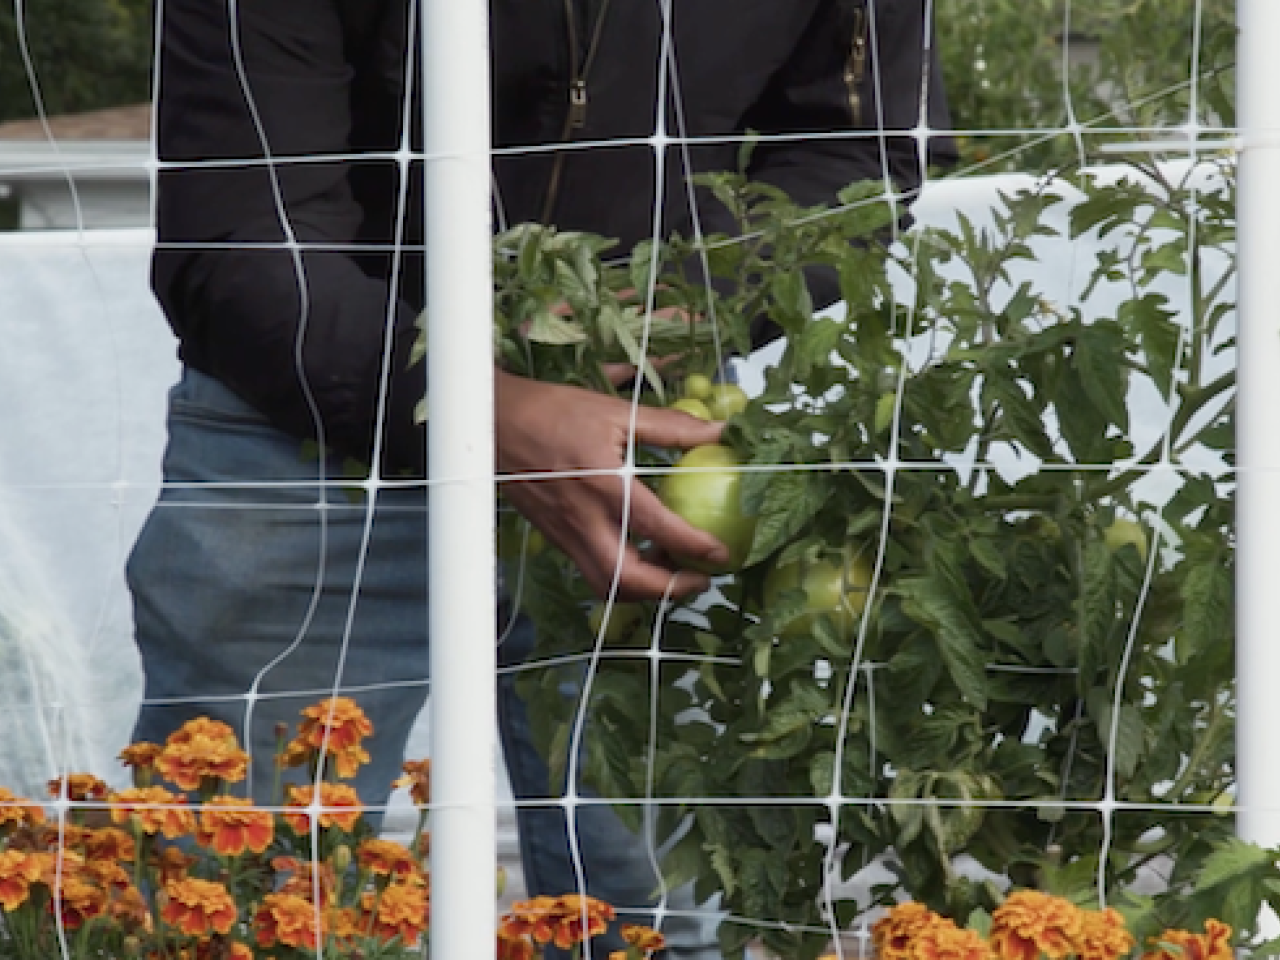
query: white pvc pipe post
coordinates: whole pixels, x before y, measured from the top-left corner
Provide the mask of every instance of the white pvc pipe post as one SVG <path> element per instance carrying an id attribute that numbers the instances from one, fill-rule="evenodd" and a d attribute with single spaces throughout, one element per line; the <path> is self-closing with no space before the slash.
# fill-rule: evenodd
<path id="1" fill-rule="evenodd" d="M 1237 439 L 1238 472 L 1237 531 L 1237 714 L 1238 829 L 1242 838 L 1266 846 L 1280 845 L 1280 751 L 1274 731 L 1280 680 L 1280 612 L 1274 580 L 1280 572 L 1280 94 L 1280 59 L 1274 47 L 1280 35 L 1280 3 L 1275 0 L 1238 0 L 1238 94 L 1239 156 L 1237 257 L 1239 270 Z"/>
<path id="2" fill-rule="evenodd" d="M 487 0 L 424 0 L 423 91 L 426 168 L 429 395 L 431 722 L 432 784 L 431 845 L 432 892 L 431 953 L 433 960 L 472 960 L 495 956 L 496 840 L 495 816 L 496 674 L 494 520 L 492 289 L 490 178 L 489 36 Z"/>

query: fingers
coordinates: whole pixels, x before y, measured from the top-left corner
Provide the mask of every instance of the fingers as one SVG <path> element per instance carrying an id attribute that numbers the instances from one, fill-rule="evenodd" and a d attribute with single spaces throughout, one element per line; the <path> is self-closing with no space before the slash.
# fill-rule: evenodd
<path id="1" fill-rule="evenodd" d="M 630 529 L 638 536 L 649 541 L 664 554 L 677 560 L 696 561 L 708 566 L 720 566 L 732 560 L 727 546 L 710 534 L 693 526 L 667 508 L 648 487 L 636 481 L 633 485 L 630 524 Z"/>
<path id="2" fill-rule="evenodd" d="M 616 531 L 612 537 L 605 536 L 596 546 L 595 556 L 605 562 L 596 564 L 586 563 L 578 565 L 592 590 L 600 597 L 606 597 L 613 584 L 616 572 L 618 600 L 626 601 L 657 600 L 668 594 L 679 597 L 705 591 L 710 585 L 709 577 L 693 571 L 672 569 L 643 556 L 632 543 L 621 541 Z M 619 547 L 623 554 L 619 563 Z"/>
<path id="3" fill-rule="evenodd" d="M 707 578 L 697 573 L 675 570 L 641 554 L 627 541 L 628 532 L 651 542 L 661 555 L 719 564 L 728 559 L 726 546 L 669 511 L 652 491 L 635 478 L 603 473 L 538 480 L 536 474 L 620 470 L 630 437 L 632 404 L 576 388 L 549 385 L 503 374 L 497 376 L 496 425 L 499 470 L 529 479 L 509 481 L 503 489 L 509 500 L 577 565 L 596 594 L 607 595 L 617 572 L 620 598 L 629 600 L 662 598 L 676 575 L 674 593 L 681 596 L 707 587 Z M 707 422 L 679 411 L 641 406 L 635 408 L 635 441 L 683 450 L 718 440 L 724 424 Z"/>
<path id="4" fill-rule="evenodd" d="M 594 477 L 575 480 L 527 480 L 508 483 L 503 490 L 507 498 L 573 561 L 594 593 L 603 598 L 608 594 L 617 576 L 617 598 L 624 600 L 656 600 L 669 593 L 680 597 L 707 589 L 709 579 L 693 571 L 679 571 L 642 555 L 626 536 L 629 531 L 663 544 L 661 550 L 692 557 L 710 557 L 712 563 L 720 563 L 724 547 L 719 542 L 670 514 L 642 483 L 631 481 L 632 504 L 625 510 L 620 478 Z M 628 521 L 625 530 L 622 521 L 624 515 Z M 667 515 L 676 523 L 667 524 Z"/>
<path id="5" fill-rule="evenodd" d="M 649 407 L 639 406 L 636 413 L 636 441 L 651 445 L 685 450 L 696 446 L 718 442 L 725 426 L 722 422 L 706 421 L 680 411 Z"/>

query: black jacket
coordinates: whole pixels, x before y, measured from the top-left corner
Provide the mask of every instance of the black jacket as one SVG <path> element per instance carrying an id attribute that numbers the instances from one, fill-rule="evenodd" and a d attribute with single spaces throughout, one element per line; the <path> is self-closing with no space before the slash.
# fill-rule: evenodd
<path id="1" fill-rule="evenodd" d="M 312 403 L 323 420 L 325 441 L 343 453 L 367 458 L 372 438 L 388 322 L 393 323 L 386 468 L 421 470 L 423 439 L 411 416 L 423 388 L 422 366 L 407 368 L 415 317 L 423 304 L 421 165 L 396 162 L 421 145 L 417 98 L 405 104 L 406 75 L 418 86 L 416 3 L 407 0 L 169 0 L 164 4 L 159 79 L 158 243 L 153 266 L 154 288 L 180 340 L 183 362 L 218 378 L 282 428 L 302 438 L 316 438 Z M 856 130 L 914 131 L 926 102 L 930 130 L 948 127 L 936 57 L 926 64 L 925 0 L 673 0 L 671 96 L 665 110 L 668 137 L 728 138 L 752 129 L 768 134 L 821 133 L 823 137 L 782 139 L 757 147 L 749 173 L 783 188 L 802 204 L 828 202 L 850 181 L 890 176 L 906 191 L 921 182 L 920 152 L 912 136 L 838 136 Z M 496 206 L 499 222 L 541 220 L 616 237 L 626 250 L 651 233 L 656 163 L 650 139 L 657 123 L 662 4 L 654 0 L 491 0 Z M 664 231 L 690 229 L 684 153 L 670 146 L 665 163 Z M 733 169 L 739 145 L 710 139 L 691 145 L 687 157 L 695 170 Z M 722 211 L 698 201 L 704 232 L 732 231 Z M 567 139 L 616 142 L 588 149 L 522 151 Z M 837 291 L 818 289 L 814 298 L 830 303 Z M 276 189 L 288 217 L 277 214 Z"/>

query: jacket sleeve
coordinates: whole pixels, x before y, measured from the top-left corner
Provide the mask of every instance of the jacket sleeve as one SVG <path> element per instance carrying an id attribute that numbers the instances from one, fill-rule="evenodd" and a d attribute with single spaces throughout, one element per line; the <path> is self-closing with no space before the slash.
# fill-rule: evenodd
<path id="1" fill-rule="evenodd" d="M 801 206 L 835 205 L 839 190 L 856 181 L 889 181 L 908 205 L 923 182 L 926 164 L 948 165 L 955 160 L 954 142 L 945 134 L 929 137 L 925 151 L 910 130 L 949 130 L 950 119 L 943 91 L 941 72 L 925 0 L 821 0 L 789 58 L 771 79 L 742 122 L 744 127 L 765 135 L 752 153 L 747 172 L 751 178 L 778 186 Z M 840 298 L 835 272 L 815 269 L 806 275 L 815 303 L 824 307 Z M 706 231 L 736 232 L 727 212 L 717 204 L 700 203 Z M 862 60 L 859 66 L 856 45 L 862 43 Z M 762 330 L 760 339 L 768 339 L 771 333 Z"/>
<path id="2" fill-rule="evenodd" d="M 408 370 L 416 312 L 402 296 L 404 265 L 358 243 L 364 212 L 354 193 L 358 166 L 377 161 L 351 158 L 353 72 L 339 4 L 312 0 L 244 0 L 234 5 L 203 0 L 168 0 L 164 8 L 159 84 L 157 249 L 153 261 L 153 286 L 181 342 L 183 360 L 222 381 L 283 430 L 367 461 L 371 453 L 384 366 L 390 373 L 384 467 L 389 470 L 422 469 L 424 441 L 411 415 L 425 383 L 421 367 Z"/>

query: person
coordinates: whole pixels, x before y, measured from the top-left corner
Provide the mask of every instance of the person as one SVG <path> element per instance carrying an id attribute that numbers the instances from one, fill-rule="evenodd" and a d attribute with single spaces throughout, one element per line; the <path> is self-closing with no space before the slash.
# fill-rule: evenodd
<path id="1" fill-rule="evenodd" d="M 409 362 L 424 291 L 417 12 L 413 0 L 166 0 L 161 9 L 157 86 L 159 170 L 153 288 L 180 342 L 183 375 L 170 395 L 163 490 L 130 556 L 127 571 L 146 682 L 135 738 L 158 741 L 194 714 L 231 722 L 252 752 L 251 794 L 270 800 L 277 724 L 295 722 L 299 708 L 336 690 L 355 697 L 376 725 L 376 750 L 356 785 L 371 807 L 386 801 L 409 731 L 427 695 L 426 446 L 413 412 L 425 389 L 423 365 Z M 907 131 L 948 126 L 936 59 L 927 54 L 926 0 L 711 0 L 667 5 L 633 0 L 491 0 L 495 205 L 505 222 L 540 221 L 617 238 L 624 251 L 658 229 L 689 231 L 695 209 L 705 233 L 734 230 L 726 212 L 685 185 L 691 172 L 736 168 L 738 141 L 749 130 L 786 136 L 759 142 L 748 175 L 778 185 L 802 204 L 829 202 L 851 180 L 891 180 L 905 200 L 919 187 L 928 155 Z M 496 370 L 496 459 L 502 474 L 619 467 L 632 411 L 625 401 L 580 389 L 530 381 Z M 605 592 L 614 574 L 625 489 L 616 475 L 502 484 L 508 500 L 574 560 L 595 590 Z M 552 800 L 518 810 L 526 879 L 532 893 L 560 894 L 577 888 L 563 811 L 552 796 L 512 679 L 499 683 L 500 730 L 516 796 Z M 589 805 L 575 818 L 589 891 L 623 908 L 645 908 L 657 885 L 647 852 L 604 805 Z M 725 547 L 668 512 L 642 484 L 631 487 L 630 528 L 669 555 L 716 560 Z M 680 595 L 705 588 L 705 577 L 629 549 L 618 569 L 619 598 L 655 598 L 676 578 Z M 683 449 L 717 439 L 721 428 L 674 411 L 641 407 L 636 427 L 638 441 Z M 671 956 L 716 957 L 714 914 L 699 914 L 686 891 L 665 924 Z M 661 70 L 669 71 L 668 133 L 689 145 L 654 140 Z M 502 649 L 504 664 L 519 662 L 533 644 L 531 627 L 520 619 Z M 373 463 L 382 482 L 351 496 L 348 467 Z M 833 276 L 809 278 L 819 304 L 838 298 Z M 672 59 L 663 62 L 663 11 L 669 7 Z M 930 143 L 935 160 L 949 149 L 941 138 Z"/>

